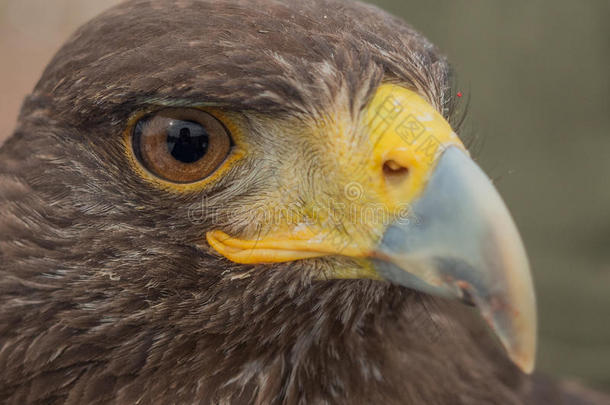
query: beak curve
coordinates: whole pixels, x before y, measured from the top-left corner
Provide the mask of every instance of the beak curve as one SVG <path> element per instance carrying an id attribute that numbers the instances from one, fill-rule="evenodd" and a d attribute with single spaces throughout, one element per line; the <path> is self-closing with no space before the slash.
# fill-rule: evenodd
<path id="1" fill-rule="evenodd" d="M 424 292 L 473 302 L 503 344 L 512 360 L 526 373 L 530 373 L 534 366 L 536 346 L 536 308 L 534 290 L 524 247 L 515 225 L 504 203 L 486 175 L 459 147 L 449 147 L 440 156 L 422 195 L 412 203 L 406 215 L 398 219 L 387 228 L 373 254 L 376 269 L 381 276 L 395 283 Z"/>

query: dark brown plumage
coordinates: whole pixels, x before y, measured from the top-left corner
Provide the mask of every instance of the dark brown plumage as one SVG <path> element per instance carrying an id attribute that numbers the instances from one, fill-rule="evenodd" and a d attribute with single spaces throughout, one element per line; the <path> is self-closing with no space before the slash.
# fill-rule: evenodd
<path id="1" fill-rule="evenodd" d="M 54 58 L 23 107 L 16 132 L 0 150 L 0 393 L 3 403 L 108 403 L 295 404 L 299 403 L 462 404 L 574 403 L 585 396 L 563 392 L 551 383 L 524 376 L 513 366 L 471 308 L 378 281 L 358 280 L 319 280 L 330 266 L 351 264 L 347 258 L 316 259 L 265 266 L 239 265 L 226 260 L 201 243 L 205 232 L 220 225 L 237 233 L 248 228 L 248 207 L 261 194 L 278 186 L 273 173 L 285 164 L 278 156 L 293 151 L 272 133 L 272 122 L 315 119 L 336 104 L 340 94 L 346 94 L 350 112 L 355 116 L 382 79 L 400 82 L 418 90 L 447 117 L 452 117 L 449 67 L 433 46 L 407 25 L 373 7 L 361 4 L 319 0 L 288 3 L 265 0 L 250 1 L 133 0 L 109 11 L 78 30 Z M 256 149 L 267 152 L 264 165 L 256 154 L 231 168 L 221 180 L 202 192 L 176 193 L 154 187 L 131 170 L 124 152 L 123 134 L 133 113 L 161 105 L 210 105 L 239 114 Z M 314 188 L 322 179 L 313 174 L 307 187 Z M 200 209 L 203 196 L 215 215 Z M 307 163 L 290 163 L 304 170 Z"/>

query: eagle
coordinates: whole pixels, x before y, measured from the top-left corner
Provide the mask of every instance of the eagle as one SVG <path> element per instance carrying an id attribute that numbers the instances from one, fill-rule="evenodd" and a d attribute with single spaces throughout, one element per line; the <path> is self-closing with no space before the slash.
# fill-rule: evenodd
<path id="1" fill-rule="evenodd" d="M 131 0 L 114 7 L 77 30 L 55 56 L 23 105 L 15 132 L 0 150 L 0 400 L 7 404 L 440 404 L 609 403 L 600 395 L 535 374 L 536 328 L 535 298 L 526 254 L 517 230 L 503 201 L 458 137 L 461 114 L 450 65 L 433 44 L 401 20 L 371 5 L 337 0 Z"/>

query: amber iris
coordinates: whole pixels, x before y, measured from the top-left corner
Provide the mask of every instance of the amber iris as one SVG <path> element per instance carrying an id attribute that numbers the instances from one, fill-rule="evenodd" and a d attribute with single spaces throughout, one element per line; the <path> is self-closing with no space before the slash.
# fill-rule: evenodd
<path id="1" fill-rule="evenodd" d="M 196 109 L 181 109 L 177 108 L 163 110 L 143 118 L 135 126 L 133 136 L 133 146 L 136 155 L 145 168 L 162 179 L 177 183 L 191 183 L 204 179 L 215 171 L 227 157 L 231 148 L 231 138 L 227 130 L 219 120 L 210 114 Z"/>

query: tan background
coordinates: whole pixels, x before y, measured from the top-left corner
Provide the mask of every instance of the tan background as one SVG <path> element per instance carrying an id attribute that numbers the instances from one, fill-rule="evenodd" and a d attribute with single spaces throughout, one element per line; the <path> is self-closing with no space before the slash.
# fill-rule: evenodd
<path id="1" fill-rule="evenodd" d="M 539 299 L 540 321 L 539 367 L 554 374 L 580 377 L 592 384 L 610 389 L 610 31 L 610 0 L 512 0 L 377 0 L 385 8 L 403 17 L 423 32 L 445 52 L 455 64 L 460 77 L 461 90 L 472 96 L 467 138 L 475 134 L 480 138 L 477 155 L 481 164 L 494 179 L 514 214 L 530 254 Z M 0 0 L 0 141 L 12 132 L 22 97 L 32 88 L 43 68 L 60 44 L 75 27 L 117 0 Z"/>

